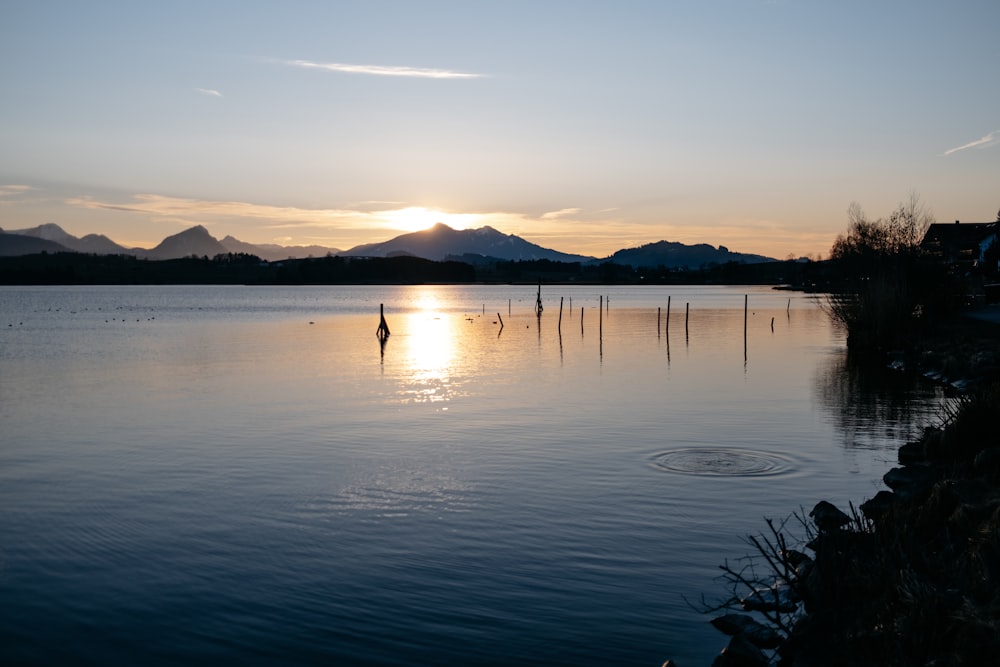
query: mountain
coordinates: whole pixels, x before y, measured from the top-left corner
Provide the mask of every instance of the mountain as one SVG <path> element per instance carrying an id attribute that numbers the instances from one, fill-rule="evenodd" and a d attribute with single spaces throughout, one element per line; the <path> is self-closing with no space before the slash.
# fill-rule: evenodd
<path id="1" fill-rule="evenodd" d="M 78 238 L 64 231 L 59 225 L 52 223 L 46 223 L 36 227 L 18 230 L 12 230 L 11 233 L 37 238 L 57 243 L 62 247 L 62 252 L 67 250 L 95 254 L 133 254 L 133 252 L 115 243 L 104 235 L 88 234 L 82 238 Z"/>
<path id="2" fill-rule="evenodd" d="M 412 255 L 423 258 L 438 261 L 457 256 L 474 256 L 494 258 L 504 260 L 537 260 L 544 259 L 563 262 L 591 262 L 596 258 L 564 253 L 542 247 L 524 240 L 515 235 L 506 235 L 489 226 L 467 230 L 456 230 L 442 223 L 437 223 L 432 228 L 395 237 L 388 241 L 357 246 L 342 254 L 350 256 L 386 257 L 400 255 Z"/>
<path id="3" fill-rule="evenodd" d="M 605 261 L 636 267 L 698 268 L 710 264 L 771 262 L 777 260 L 758 255 L 733 252 L 724 246 L 715 247 L 707 244 L 688 245 L 677 242 L 660 241 L 618 251 L 606 259 L 564 253 L 531 243 L 513 234 L 504 234 L 489 226 L 467 230 L 456 230 L 440 222 L 426 230 L 401 235 L 383 242 L 360 245 L 346 251 L 320 246 L 283 246 L 271 244 L 249 244 L 228 235 L 219 242 L 201 224 L 166 238 L 154 249 L 126 248 L 101 235 L 92 234 L 79 238 L 65 232 L 59 225 L 48 223 L 33 228 L 0 232 L 0 254 L 5 256 L 72 251 L 91 254 L 126 254 L 157 260 L 235 253 L 251 254 L 268 261 L 335 255 L 381 257 L 410 255 L 436 261 L 453 260 L 476 264 L 500 260 L 542 260 L 589 263 Z"/>
<path id="4" fill-rule="evenodd" d="M 157 260 L 174 259 L 193 256 L 201 257 L 206 256 L 211 258 L 219 254 L 225 254 L 230 252 L 223 244 L 212 236 L 205 227 L 198 225 L 166 238 L 154 248 L 143 254 L 150 259 Z"/>
<path id="5" fill-rule="evenodd" d="M 42 253 L 43 252 L 54 253 L 71 251 L 66 247 L 54 241 L 18 233 L 11 233 L 0 231 L 0 256 L 18 256 Z"/>
<path id="6" fill-rule="evenodd" d="M 724 246 L 715 247 L 708 244 L 687 245 L 679 242 L 661 241 L 634 248 L 619 250 L 608 259 L 614 263 L 639 267 L 657 267 L 697 269 L 705 265 L 734 262 L 743 263 L 760 263 L 778 261 L 771 258 L 758 255 L 733 252 Z"/>
<path id="7" fill-rule="evenodd" d="M 221 241 L 222 245 L 226 247 L 229 253 L 243 253 L 255 255 L 266 261 L 277 261 L 342 254 L 342 251 L 336 248 L 315 245 L 303 246 L 283 246 L 275 244 L 252 244 L 241 241 L 231 236 L 226 236 Z"/>

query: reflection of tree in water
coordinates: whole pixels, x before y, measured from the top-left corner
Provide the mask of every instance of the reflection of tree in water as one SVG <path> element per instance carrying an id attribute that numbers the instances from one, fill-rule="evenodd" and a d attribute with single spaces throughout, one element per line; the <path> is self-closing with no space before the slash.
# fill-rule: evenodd
<path id="1" fill-rule="evenodd" d="M 945 398 L 943 389 L 907 374 L 857 361 L 844 352 L 829 357 L 818 366 L 815 388 L 816 396 L 831 415 L 843 436 L 843 443 L 846 448 L 887 449 L 896 447 L 918 437 L 924 427 L 938 423 Z"/>

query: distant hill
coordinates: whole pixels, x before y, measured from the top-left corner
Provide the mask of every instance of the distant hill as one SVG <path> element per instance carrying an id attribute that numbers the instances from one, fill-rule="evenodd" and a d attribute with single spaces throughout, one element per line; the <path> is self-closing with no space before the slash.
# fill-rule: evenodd
<path id="1" fill-rule="evenodd" d="M 174 259 L 195 256 L 201 257 L 206 256 L 210 258 L 220 254 L 225 254 L 230 252 L 223 244 L 212 236 L 205 227 L 198 225 L 166 238 L 158 245 L 144 254 L 150 259 L 159 260 Z"/>
<path id="2" fill-rule="evenodd" d="M 733 252 L 724 246 L 714 247 L 707 244 L 688 245 L 677 242 L 661 241 L 634 248 L 619 250 L 608 259 L 618 264 L 654 268 L 660 266 L 668 268 L 685 268 L 694 269 L 713 264 L 723 264 L 731 262 L 744 263 L 753 263 L 772 262 L 777 260 L 759 255 Z"/>
<path id="3" fill-rule="evenodd" d="M 9 257 L 36 254 L 44 252 L 53 253 L 70 251 L 70 249 L 54 241 L 17 233 L 11 233 L 0 231 L 0 255 Z"/>
<path id="4" fill-rule="evenodd" d="M 296 258 L 323 257 L 329 255 L 338 255 L 343 253 L 340 249 L 318 245 L 300 246 L 283 246 L 275 244 L 252 244 L 238 240 L 231 236 L 226 236 L 221 241 L 222 245 L 226 247 L 229 252 L 252 254 L 257 256 L 266 261 L 279 261 Z"/>
<path id="5" fill-rule="evenodd" d="M 78 238 L 64 231 L 58 224 L 47 223 L 36 227 L 12 231 L 11 233 L 38 238 L 57 243 L 65 250 L 95 254 L 127 254 L 131 251 L 117 244 L 104 235 L 88 234 L 82 238 Z"/>
<path id="6" fill-rule="evenodd" d="M 385 242 L 359 245 L 343 253 L 348 256 L 386 257 L 406 254 L 437 261 L 442 261 L 450 257 L 465 256 L 489 257 L 504 260 L 537 260 L 544 259 L 563 262 L 594 262 L 596 258 L 559 252 L 528 242 L 515 235 L 506 235 L 489 226 L 467 230 L 456 230 L 442 223 L 438 223 L 429 229 L 402 235 Z"/>

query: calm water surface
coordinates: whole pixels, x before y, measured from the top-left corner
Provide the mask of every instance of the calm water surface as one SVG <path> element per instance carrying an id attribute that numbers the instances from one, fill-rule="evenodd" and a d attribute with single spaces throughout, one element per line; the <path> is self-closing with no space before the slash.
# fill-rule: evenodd
<path id="1" fill-rule="evenodd" d="M 5 664 L 570 665 L 660 665 L 668 656 L 686 665 L 708 665 L 726 640 L 684 601 L 724 596 L 717 565 L 747 553 L 742 537 L 823 498 L 844 506 L 873 496 L 899 445 L 937 417 L 942 394 L 895 377 L 854 373 L 845 363 L 843 340 L 811 297 L 759 288 L 543 286 L 544 314 L 534 317 L 534 287 L 116 287 L 0 288 L 0 661 Z M 374 335 L 382 302 L 392 334 L 383 347 Z M 744 294 L 750 302 L 744 343 Z"/>

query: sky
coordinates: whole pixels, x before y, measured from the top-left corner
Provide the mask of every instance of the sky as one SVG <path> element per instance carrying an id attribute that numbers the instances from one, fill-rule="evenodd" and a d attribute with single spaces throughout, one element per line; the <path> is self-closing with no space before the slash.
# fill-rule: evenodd
<path id="1" fill-rule="evenodd" d="M 1000 201 L 1000 2 L 978 1 L 632 0 L 298 1 L 220 0 L 191 2 L 0 0 L 0 227 L 8 231 L 54 222 L 73 235 L 103 233 L 122 245 L 147 247 L 194 225 L 248 242 L 349 248 L 442 223 L 459 229 L 489 226 L 549 248 L 597 257 L 658 240 L 711 244 L 774 257 L 824 257 L 847 224 L 847 209 L 854 201 L 872 218 L 885 216 L 915 193 L 939 222 L 996 220 Z"/>

